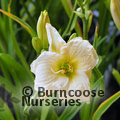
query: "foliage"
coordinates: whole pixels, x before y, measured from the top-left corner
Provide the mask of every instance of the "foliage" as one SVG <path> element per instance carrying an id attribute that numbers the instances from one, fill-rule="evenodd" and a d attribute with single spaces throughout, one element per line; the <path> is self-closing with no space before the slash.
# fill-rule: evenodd
<path id="1" fill-rule="evenodd" d="M 8 120 L 8 118 L 11 120 L 17 119 L 18 120 L 26 120 L 30 119 L 39 120 L 41 117 L 41 120 L 70 120 L 74 118 L 76 114 L 80 111 L 80 120 L 98 120 L 102 115 L 110 106 L 114 102 L 120 97 L 120 92 L 115 94 L 105 101 L 99 106 L 100 99 L 97 95 L 94 99 L 91 98 L 91 104 L 82 103 L 80 107 L 73 107 L 67 106 L 60 116 L 55 112 L 54 108 L 46 108 L 42 107 L 42 109 L 34 108 L 31 107 L 27 108 L 21 107 L 21 102 L 22 90 L 24 86 L 29 86 L 34 87 L 34 77 L 29 68 L 30 64 L 37 56 L 35 51 L 32 46 L 32 38 L 37 36 L 36 25 L 37 27 L 37 21 L 41 11 L 46 10 L 49 14 L 51 24 L 55 27 L 59 29 L 59 32 L 65 40 L 69 37 L 80 36 L 87 40 L 93 39 L 93 45 L 97 52 L 99 56 L 99 62 L 97 66 L 92 70 L 92 76 L 90 81 L 91 85 L 91 90 L 96 89 L 97 91 L 101 89 L 103 90 L 105 89 L 104 78 L 103 76 L 105 72 L 110 64 L 114 67 L 114 63 L 120 60 L 120 39 L 116 45 L 115 43 L 115 39 L 118 31 L 115 25 L 113 25 L 114 29 L 113 28 L 113 33 L 109 33 L 110 23 L 112 21 L 111 13 L 109 8 L 110 0 L 96 0 L 95 2 L 92 0 L 84 0 L 84 4 L 82 0 L 76 0 L 75 2 L 70 0 L 25 0 L 27 1 L 19 0 L 1 0 L 0 4 L 1 6 L 0 13 L 0 86 L 4 87 L 4 89 L 10 93 L 13 99 L 11 99 L 13 106 L 15 115 L 13 115 L 8 105 L 0 97 L 0 102 L 4 104 L 5 111 L 0 111 L 0 120 Z M 96 27 L 94 38 L 89 38 L 88 35 L 92 21 L 95 20 L 99 23 Z M 113 68 L 113 74 L 119 85 L 120 81 L 119 73 L 120 67 L 118 64 L 118 72 Z M 96 9 L 99 13 L 99 17 L 95 17 L 92 13 Z M 82 11 L 81 15 L 76 9 L 81 6 Z M 83 4 L 77 4 L 77 1 L 82 1 Z M 82 29 L 81 20 L 83 21 L 83 27 Z"/>

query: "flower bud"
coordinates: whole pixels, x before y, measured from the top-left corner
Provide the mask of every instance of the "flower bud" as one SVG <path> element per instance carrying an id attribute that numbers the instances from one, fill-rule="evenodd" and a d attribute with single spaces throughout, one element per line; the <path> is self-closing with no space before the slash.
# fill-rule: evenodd
<path id="1" fill-rule="evenodd" d="M 37 23 L 37 33 L 40 40 L 40 42 L 43 48 L 44 49 L 48 48 L 49 43 L 48 42 L 47 34 L 46 29 L 46 23 L 50 23 L 50 21 L 47 11 L 45 10 L 46 11 L 42 11 Z"/>
<path id="2" fill-rule="evenodd" d="M 120 30 L 120 0 L 111 0 L 111 2 L 110 7 L 112 16 L 115 23 L 118 29 Z"/>
<path id="3" fill-rule="evenodd" d="M 92 10 L 91 12 L 89 9 L 89 13 L 88 22 L 88 31 L 87 29 L 88 33 L 91 26 L 93 17 L 93 15 Z"/>
<path id="4" fill-rule="evenodd" d="M 33 48 L 37 51 L 35 52 L 40 53 L 42 48 L 42 46 L 40 38 L 36 37 L 34 37 L 32 38 L 32 42 Z"/>
<path id="5" fill-rule="evenodd" d="M 78 36 L 77 35 L 76 33 L 73 33 L 70 37 L 68 41 L 68 42 Z"/>

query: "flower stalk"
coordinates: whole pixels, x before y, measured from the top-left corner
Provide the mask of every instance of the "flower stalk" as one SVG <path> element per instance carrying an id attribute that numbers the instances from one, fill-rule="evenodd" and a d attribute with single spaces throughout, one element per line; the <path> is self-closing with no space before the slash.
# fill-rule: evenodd
<path id="1" fill-rule="evenodd" d="M 86 41 L 88 39 L 88 35 L 87 26 L 88 21 L 84 18 L 82 19 L 83 21 L 83 37 Z"/>
<path id="2" fill-rule="evenodd" d="M 68 25 L 62 36 L 64 38 L 65 37 L 67 33 L 69 33 L 71 27 L 74 19 L 75 14 L 73 13 L 75 12 L 72 12 L 72 14 L 69 21 Z M 77 6 L 77 2 L 76 0 L 74 6 L 73 11 L 78 7 Z"/>
<path id="3" fill-rule="evenodd" d="M 80 9 L 76 11 L 73 12 L 75 13 L 82 19 L 83 23 L 83 38 L 87 40 L 88 38 L 88 34 L 92 21 L 93 15 L 91 11 L 89 9 L 89 2 L 91 1 L 84 1 L 84 2 L 81 0 L 77 0 L 77 3 L 80 7 Z M 81 3 L 82 2 L 84 3 Z"/>

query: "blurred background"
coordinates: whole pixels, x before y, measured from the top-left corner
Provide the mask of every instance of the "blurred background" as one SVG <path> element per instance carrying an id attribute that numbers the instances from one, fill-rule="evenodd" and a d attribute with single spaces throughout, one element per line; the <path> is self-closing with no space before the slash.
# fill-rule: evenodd
<path id="1" fill-rule="evenodd" d="M 99 29 L 98 30 L 99 37 L 100 36 L 105 39 L 98 48 L 98 54 L 102 56 L 104 60 L 99 67 L 99 69 L 102 73 L 104 75 L 105 89 L 105 96 L 101 101 L 101 102 L 108 98 L 120 90 L 120 85 L 118 81 L 114 78 L 113 72 L 113 68 L 120 72 L 120 31 L 118 31 L 111 16 L 109 5 L 109 0 L 91 0 L 90 9 L 91 11 L 92 9 L 93 16 L 92 25 L 91 25 L 88 37 L 91 44 L 93 44 L 94 38 L 95 29 L 98 22 Z M 12 0 L 11 5 L 11 13 L 25 21 L 36 31 L 36 27 L 38 18 L 41 12 L 42 11 L 46 10 L 48 11 L 51 23 L 59 32 L 62 35 L 68 24 L 69 19 L 71 14 L 72 13 L 66 10 L 68 6 L 66 4 L 65 6 L 65 1 L 67 2 L 71 11 L 72 11 L 75 0 Z M 28 65 L 29 66 L 32 61 L 37 57 L 36 53 L 32 46 L 31 42 L 32 38 L 31 37 L 25 29 L 19 24 L 8 17 L 1 13 L 0 14 L 0 54 L 7 54 L 16 61 L 20 64 L 22 64 L 16 52 L 16 48 L 15 48 L 13 43 L 13 39 L 17 39 L 16 40 L 23 54 L 26 61 L 27 61 Z M 120 120 L 120 99 L 119 99 L 105 112 L 101 119 L 102 120 Z M 1 85 L 0 90 L 0 96 L 8 105 L 13 113 L 14 115 L 14 111 L 9 92 L 5 90 L 3 85 Z M 4 61 L 0 60 L 0 75 L 3 77 L 8 76 L 5 74 L 9 74 L 9 71 L 8 73 L 3 71 L 6 66 L 3 64 L 8 64 Z M 7 0 L 0 0 L 0 9 L 2 9 L 6 11 L 8 11 L 9 2 L 11 1 Z M 76 31 L 74 28 L 63 38 L 67 41 L 71 34 L 75 32 Z M 77 18 L 77 21 L 82 31 L 82 20 L 79 18 Z M 77 114 L 73 120 L 79 120 L 79 114 Z M 14 78 L 10 75 L 10 79 L 13 81 Z M 2 105 L 0 105 L 0 113 L 2 109 Z M 0 83 L 2 81 L 1 77 L 0 79 Z M 9 63 L 9 59 L 7 58 L 8 63 Z M 9 23 L 11 22 L 12 24 Z"/>

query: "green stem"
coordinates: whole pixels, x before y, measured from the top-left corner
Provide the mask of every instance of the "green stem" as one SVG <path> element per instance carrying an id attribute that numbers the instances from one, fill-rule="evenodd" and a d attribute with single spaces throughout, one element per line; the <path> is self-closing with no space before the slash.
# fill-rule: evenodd
<path id="1" fill-rule="evenodd" d="M 88 10 L 89 8 L 89 6 L 91 1 L 90 0 L 85 0 L 87 1 L 87 5 L 86 6 Z"/>
<path id="2" fill-rule="evenodd" d="M 64 38 L 66 35 L 70 30 L 71 26 L 73 22 L 74 17 L 75 15 L 73 11 L 72 14 L 69 21 L 68 25 L 62 36 Z M 74 12 L 76 10 L 77 6 L 77 0 L 76 0 L 74 6 L 73 10 Z"/>
<path id="3" fill-rule="evenodd" d="M 83 22 L 83 38 L 86 40 L 88 40 L 88 36 L 87 25 L 87 21 L 84 17 Z"/>
<path id="4" fill-rule="evenodd" d="M 88 32 L 87 27 L 88 25 L 88 21 L 85 16 L 83 19 L 82 17 L 83 27 L 83 38 L 84 40 L 88 40 Z M 85 14 L 85 10 L 83 6 L 81 6 L 82 12 L 82 14 L 86 15 Z M 89 5 L 89 4 L 88 3 L 88 5 Z M 87 7 L 88 7 L 88 6 L 87 5 Z"/>

